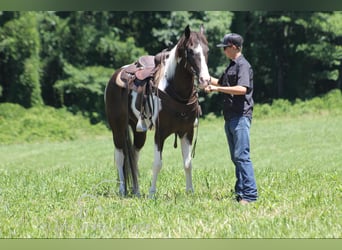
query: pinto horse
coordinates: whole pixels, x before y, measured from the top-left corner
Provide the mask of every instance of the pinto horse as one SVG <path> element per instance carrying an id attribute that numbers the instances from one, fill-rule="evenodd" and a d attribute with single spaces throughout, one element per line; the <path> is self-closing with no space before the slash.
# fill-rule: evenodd
<path id="1" fill-rule="evenodd" d="M 152 171 L 152 182 L 149 192 L 151 198 L 155 195 L 158 174 L 162 167 L 162 153 L 165 139 L 172 134 L 175 134 L 175 145 L 178 136 L 180 140 L 186 181 L 186 191 L 193 192 L 192 175 L 192 158 L 191 154 L 195 123 L 200 113 L 200 109 L 198 101 L 197 86 L 202 89 L 209 84 L 210 77 L 207 65 L 208 57 L 208 43 L 204 33 L 204 29 L 202 25 L 199 32 L 194 32 L 187 26 L 177 44 L 170 51 L 161 53 L 157 63 L 155 59 L 150 90 L 147 94 L 135 90 L 122 80 L 121 75 L 128 71 L 132 65 L 125 66 L 116 71 L 108 82 L 105 92 L 105 103 L 107 119 L 112 132 L 115 150 L 114 157 L 118 171 L 119 185 L 119 194 L 128 195 L 127 186 L 130 182 L 133 194 L 140 196 L 138 177 L 138 164 L 139 152 L 146 142 L 146 130 L 137 129 L 142 121 L 150 128 L 154 127 L 155 131 L 154 140 L 155 147 Z M 142 108 L 145 112 L 142 119 Z M 133 143 L 130 137 L 133 133 Z"/>

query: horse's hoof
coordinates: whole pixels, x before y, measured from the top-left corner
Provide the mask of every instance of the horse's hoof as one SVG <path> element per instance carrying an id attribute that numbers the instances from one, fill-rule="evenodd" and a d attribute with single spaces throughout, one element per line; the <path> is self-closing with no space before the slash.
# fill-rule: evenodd
<path id="1" fill-rule="evenodd" d="M 127 194 L 126 193 L 124 190 L 119 190 L 118 196 L 119 195 L 121 197 L 126 197 Z"/>
<path id="2" fill-rule="evenodd" d="M 137 198 L 141 198 L 141 196 L 140 192 L 133 192 L 134 197 Z"/>
<path id="3" fill-rule="evenodd" d="M 151 199 L 156 199 L 156 193 L 154 192 L 150 192 L 148 198 Z"/>

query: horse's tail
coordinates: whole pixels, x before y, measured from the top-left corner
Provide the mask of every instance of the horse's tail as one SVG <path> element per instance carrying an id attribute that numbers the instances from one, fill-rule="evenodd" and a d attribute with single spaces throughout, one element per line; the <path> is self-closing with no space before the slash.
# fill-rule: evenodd
<path id="1" fill-rule="evenodd" d="M 134 192 L 134 187 L 137 187 L 138 181 L 138 171 L 137 162 L 134 145 L 133 146 L 129 127 L 128 125 L 126 132 L 125 138 L 124 155 L 125 160 L 124 161 L 124 167 L 123 167 L 125 183 L 125 191 L 127 195 L 128 193 L 128 188 Z"/>

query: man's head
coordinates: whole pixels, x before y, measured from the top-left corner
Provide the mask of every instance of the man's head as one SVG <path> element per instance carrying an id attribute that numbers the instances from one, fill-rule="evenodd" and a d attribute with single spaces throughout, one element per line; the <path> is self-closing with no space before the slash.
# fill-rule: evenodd
<path id="1" fill-rule="evenodd" d="M 241 35 L 234 33 L 228 33 L 230 34 L 226 34 L 222 40 L 223 41 L 219 44 L 217 44 L 217 47 L 224 47 L 222 48 L 228 47 L 232 47 L 233 45 L 240 50 L 242 49 L 243 41 L 243 39 Z"/>

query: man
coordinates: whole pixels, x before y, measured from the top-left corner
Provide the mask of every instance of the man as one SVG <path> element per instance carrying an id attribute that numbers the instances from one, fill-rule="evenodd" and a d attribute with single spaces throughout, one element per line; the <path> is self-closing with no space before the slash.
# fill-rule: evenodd
<path id="1" fill-rule="evenodd" d="M 231 158 L 235 166 L 236 179 L 235 190 L 236 198 L 239 203 L 244 205 L 257 200 L 258 195 L 254 173 L 253 165 L 250 158 L 250 129 L 254 102 L 252 97 L 253 91 L 253 71 L 251 66 L 242 53 L 243 38 L 239 34 L 232 33 L 224 35 L 222 42 L 216 46 L 222 48 L 226 56 L 231 61 L 225 71 L 219 79 L 211 77 L 211 84 L 206 88 L 206 92 L 218 92 L 223 93 L 223 113 L 225 121 L 225 131 L 229 147 Z"/>

